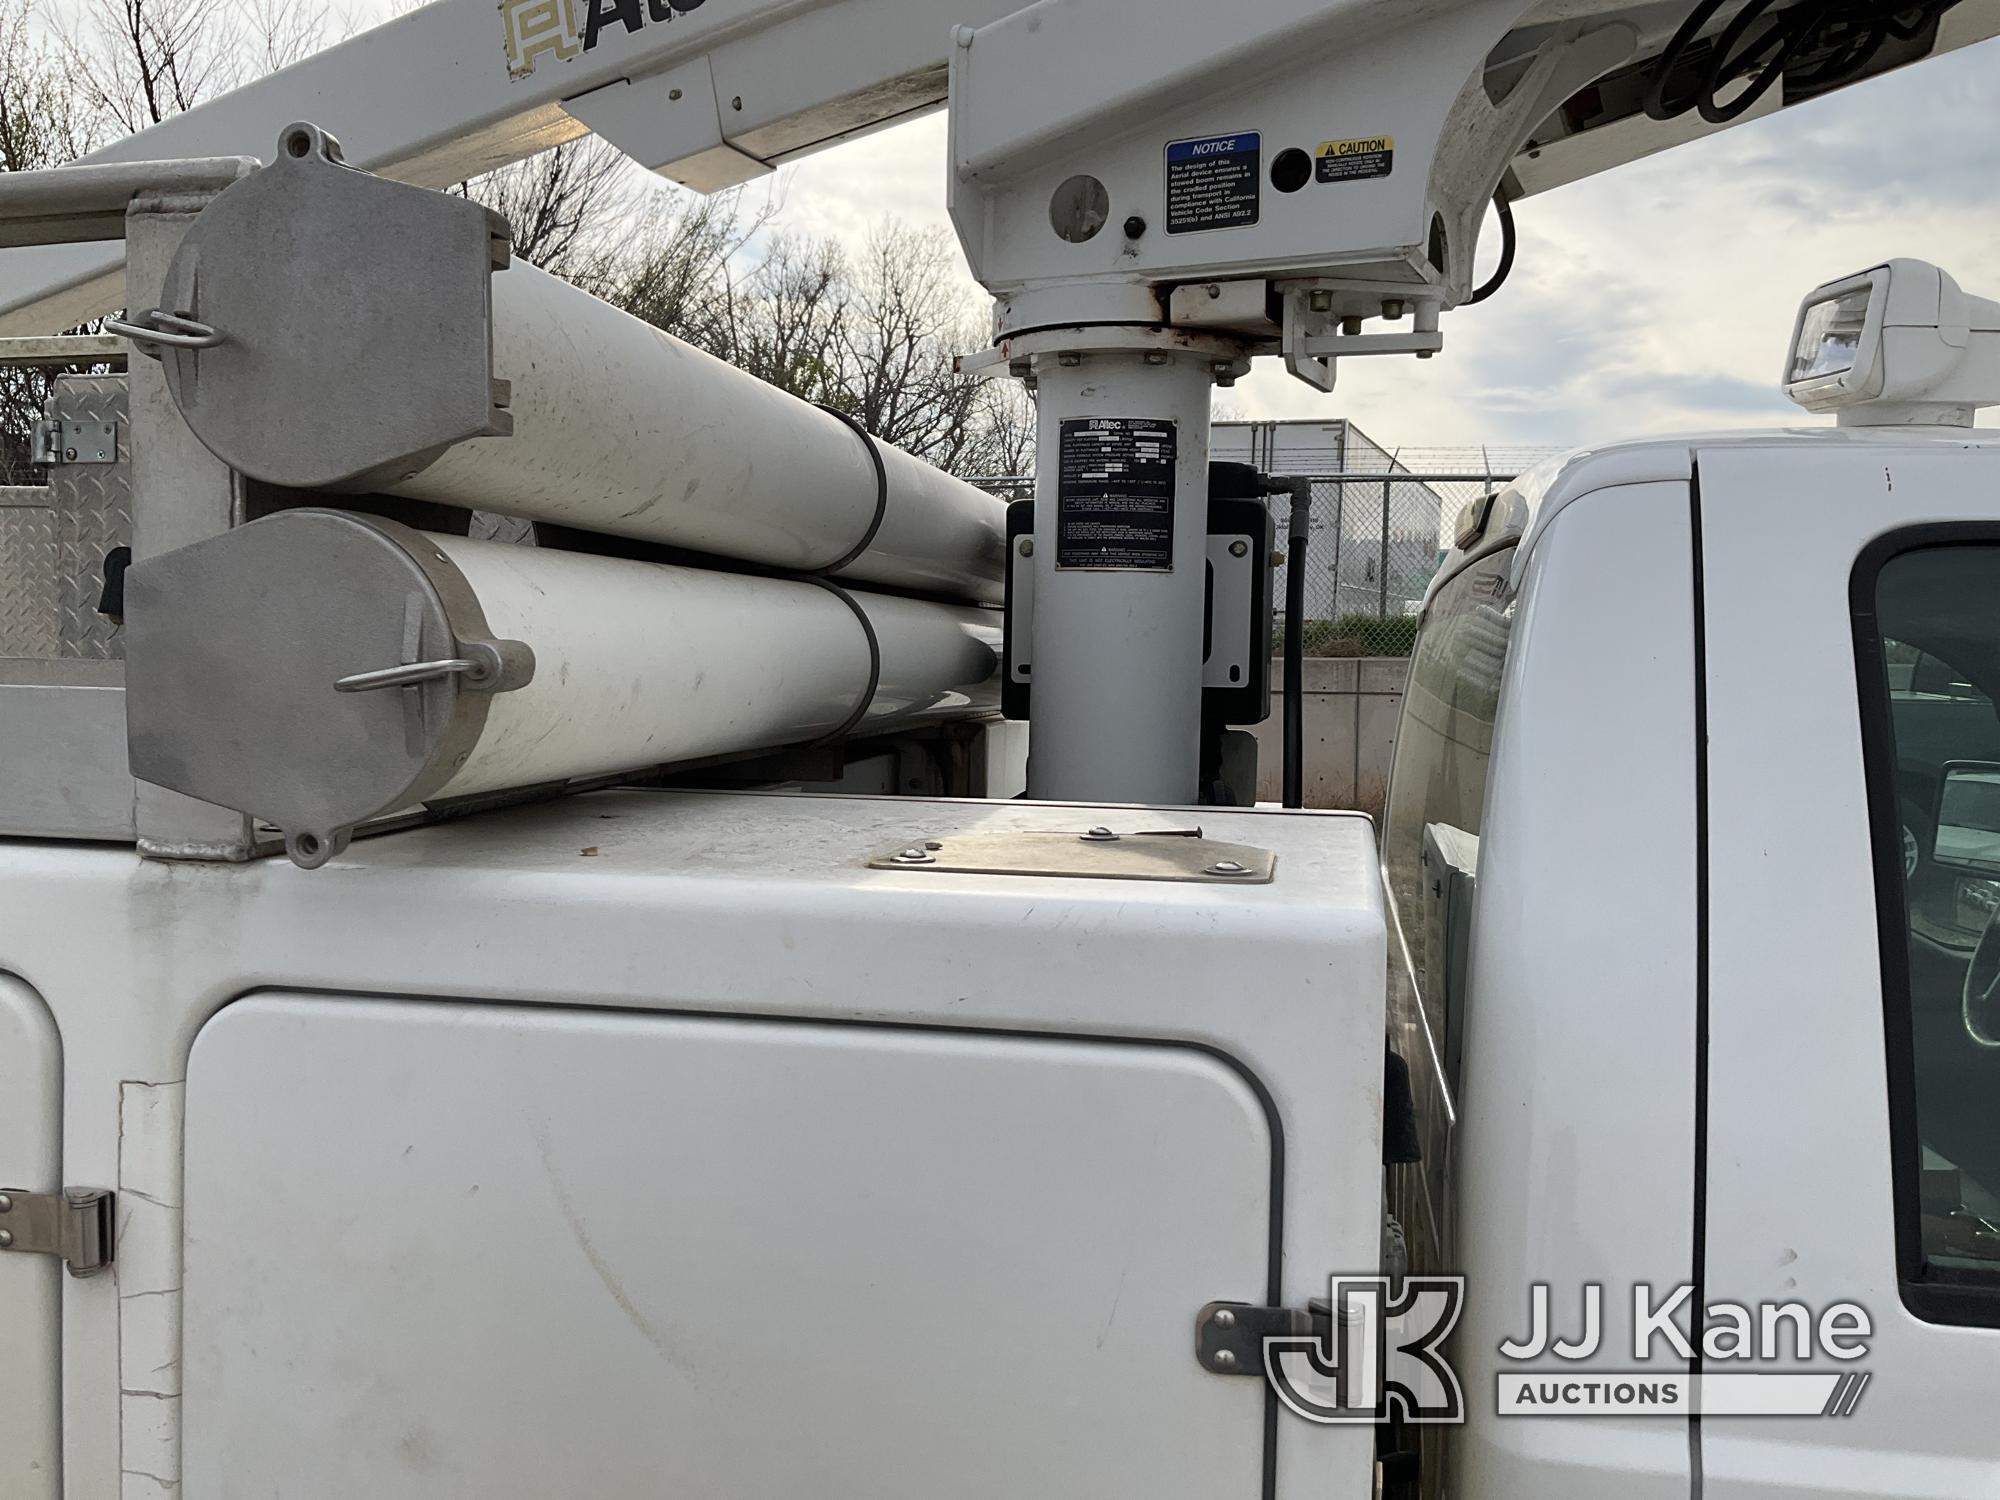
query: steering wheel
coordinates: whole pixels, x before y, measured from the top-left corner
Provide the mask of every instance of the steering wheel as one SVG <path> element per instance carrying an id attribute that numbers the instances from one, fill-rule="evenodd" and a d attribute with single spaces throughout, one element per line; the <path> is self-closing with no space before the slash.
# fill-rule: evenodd
<path id="1" fill-rule="evenodd" d="M 2000 1048 L 2000 909 L 1995 910 L 1982 933 L 1967 970 L 1962 1000 L 1964 1025 L 1974 1042 L 1985 1048 Z"/>

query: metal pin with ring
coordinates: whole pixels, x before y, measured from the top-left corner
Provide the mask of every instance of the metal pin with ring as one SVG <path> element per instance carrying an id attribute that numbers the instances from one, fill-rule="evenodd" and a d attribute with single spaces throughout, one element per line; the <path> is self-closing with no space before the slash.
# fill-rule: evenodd
<path id="1" fill-rule="evenodd" d="M 225 336 L 212 326 L 191 318 L 149 307 L 135 315 L 132 322 L 108 317 L 103 324 L 105 331 L 126 338 L 140 347 L 142 353 L 150 353 L 157 359 L 156 349 L 161 346 L 196 350 L 216 347 L 225 341 Z"/>
<path id="2" fill-rule="evenodd" d="M 412 686 L 439 680 L 456 675 L 466 675 L 476 680 L 482 670 L 480 663 L 464 658 L 412 663 L 353 674 L 337 679 L 334 684 L 335 692 L 358 693 L 388 688 Z"/>

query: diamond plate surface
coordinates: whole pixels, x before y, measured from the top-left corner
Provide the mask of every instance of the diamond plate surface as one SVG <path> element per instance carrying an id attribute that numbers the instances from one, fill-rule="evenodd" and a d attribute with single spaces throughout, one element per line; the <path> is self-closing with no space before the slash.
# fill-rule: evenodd
<path id="1" fill-rule="evenodd" d="M 90 659 L 123 659 L 122 629 L 96 610 L 103 588 L 103 557 L 114 547 L 131 545 L 132 519 L 127 381 L 124 375 L 69 376 L 58 381 L 45 413 L 52 419 L 68 422 L 115 424 L 119 451 L 114 464 L 69 464 L 52 467 L 49 486 L 57 517 L 58 633 L 61 656 Z"/>
<path id="2" fill-rule="evenodd" d="M 56 519 L 46 490 L 9 488 L 0 490 L 0 658 L 53 658 L 59 654 L 58 610 L 60 597 Z"/>
<path id="3" fill-rule="evenodd" d="M 536 536 L 532 522 L 516 517 L 478 511 L 473 511 L 470 518 L 468 532 L 469 538 L 477 540 L 489 540 L 522 545 L 536 545 Z"/>

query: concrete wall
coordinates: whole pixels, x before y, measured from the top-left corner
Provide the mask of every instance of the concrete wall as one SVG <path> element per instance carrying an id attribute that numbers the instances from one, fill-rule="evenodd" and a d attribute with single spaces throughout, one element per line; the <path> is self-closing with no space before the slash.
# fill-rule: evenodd
<path id="1" fill-rule="evenodd" d="M 1405 658 L 1307 659 L 1304 663 L 1305 802 L 1308 807 L 1356 809 L 1381 816 L 1409 662 Z M 1255 730 L 1259 743 L 1259 801 L 1281 801 L 1283 757 L 1282 661 L 1273 663 L 1273 711 L 1270 719 Z"/>

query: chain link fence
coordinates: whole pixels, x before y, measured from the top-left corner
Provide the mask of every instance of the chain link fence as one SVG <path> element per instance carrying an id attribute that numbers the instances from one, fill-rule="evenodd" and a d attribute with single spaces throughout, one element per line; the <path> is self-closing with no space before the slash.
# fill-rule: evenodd
<path id="1" fill-rule="evenodd" d="M 1469 470 L 1411 472 L 1397 464 L 1388 468 L 1314 475 L 1310 541 L 1300 565 L 1307 569 L 1304 640 L 1308 657 L 1398 657 L 1409 655 L 1424 594 L 1448 549 L 1457 518 L 1465 505 L 1509 483 L 1514 473 Z M 1033 497 L 1033 476 L 985 476 L 971 481 L 1007 500 Z M 1284 619 L 1285 573 L 1280 569 L 1274 588 L 1278 612 L 1275 637 L 1280 652 L 1288 622 Z M 1288 497 L 1271 499 L 1281 550 L 1287 530 Z"/>
<path id="2" fill-rule="evenodd" d="M 1425 592 L 1450 545 L 1450 534 L 1463 507 L 1505 484 L 1512 475 L 1462 472 L 1418 473 L 1397 471 L 1314 475 L 1310 542 L 1298 564 L 1306 569 L 1303 635 L 1306 654 L 1323 657 L 1408 656 Z M 1280 602 L 1279 635 L 1288 627 Z M 1283 500 L 1278 502 L 1281 534 L 1284 526 Z"/>

